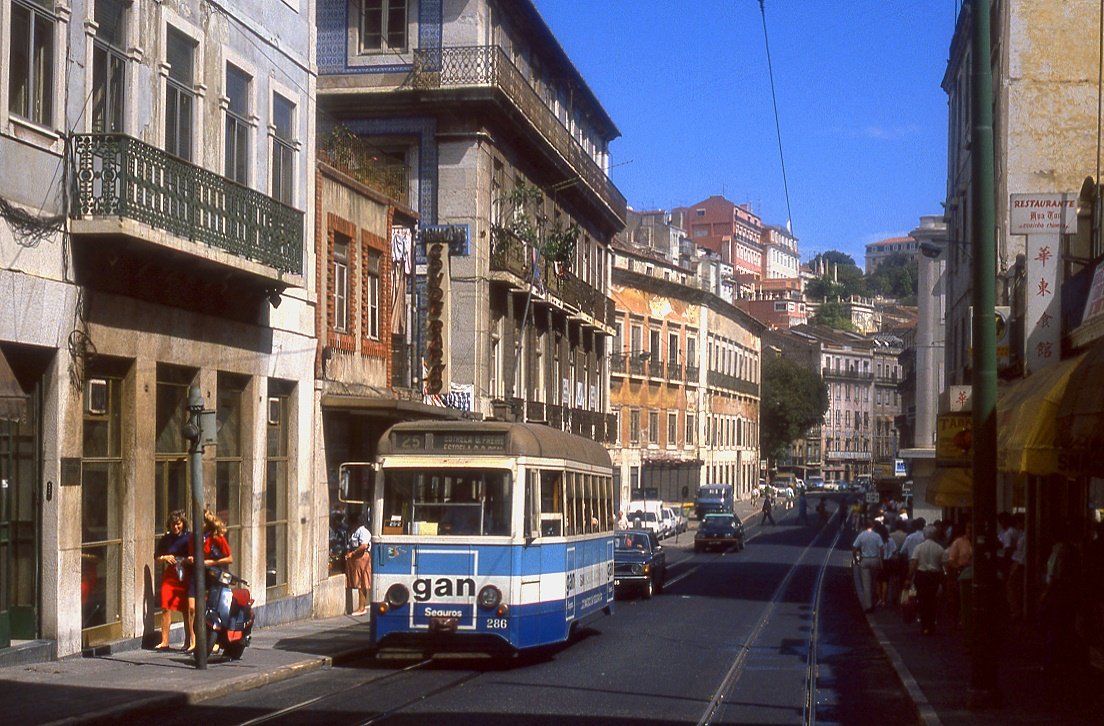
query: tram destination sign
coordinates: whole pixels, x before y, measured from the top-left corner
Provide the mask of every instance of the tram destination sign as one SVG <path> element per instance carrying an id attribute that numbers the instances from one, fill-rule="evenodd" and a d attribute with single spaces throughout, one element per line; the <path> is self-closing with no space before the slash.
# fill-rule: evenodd
<path id="1" fill-rule="evenodd" d="M 481 453 L 504 454 L 506 450 L 506 434 L 497 432 L 449 433 L 404 432 L 394 434 L 394 444 L 397 450 L 409 452 L 439 452 L 477 454 Z"/>

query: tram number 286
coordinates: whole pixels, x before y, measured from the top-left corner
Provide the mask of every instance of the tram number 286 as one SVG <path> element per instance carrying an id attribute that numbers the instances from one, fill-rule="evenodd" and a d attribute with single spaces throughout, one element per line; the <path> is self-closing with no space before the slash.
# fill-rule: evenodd
<path id="1" fill-rule="evenodd" d="M 504 618 L 488 618 L 485 622 L 486 627 L 489 629 L 506 629 L 508 626 L 508 620 Z"/>

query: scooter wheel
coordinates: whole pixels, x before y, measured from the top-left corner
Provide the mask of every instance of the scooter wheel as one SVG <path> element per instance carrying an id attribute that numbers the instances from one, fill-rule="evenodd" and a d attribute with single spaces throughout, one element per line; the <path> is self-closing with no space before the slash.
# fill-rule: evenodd
<path id="1" fill-rule="evenodd" d="M 208 655 L 212 654 L 217 644 L 217 640 L 218 636 L 216 631 L 212 627 L 208 626 L 206 628 L 206 644 Z"/>
<path id="2" fill-rule="evenodd" d="M 244 652 L 245 644 L 240 641 L 227 645 L 224 652 L 232 661 L 240 660 Z"/>

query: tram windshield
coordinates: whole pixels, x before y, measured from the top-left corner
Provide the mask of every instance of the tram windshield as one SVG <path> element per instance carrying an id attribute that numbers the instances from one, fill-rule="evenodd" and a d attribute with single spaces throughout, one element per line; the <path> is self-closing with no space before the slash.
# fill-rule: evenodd
<path id="1" fill-rule="evenodd" d="M 511 475 L 505 470 L 460 468 L 438 468 L 434 469 L 386 469 L 384 473 L 382 534 L 406 534 L 424 536 L 506 536 L 510 534 L 511 490 Z"/>

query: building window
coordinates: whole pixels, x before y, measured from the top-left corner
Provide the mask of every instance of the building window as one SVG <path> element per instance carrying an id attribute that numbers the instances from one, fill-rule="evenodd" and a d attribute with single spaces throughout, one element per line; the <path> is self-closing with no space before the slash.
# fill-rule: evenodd
<path id="1" fill-rule="evenodd" d="M 225 176 L 241 185 L 248 185 L 250 165 L 249 152 L 250 147 L 248 118 L 249 114 L 249 99 L 251 79 L 245 72 L 231 65 L 226 66 L 226 94 L 228 103 L 226 111 L 225 140 Z"/>
<path id="2" fill-rule="evenodd" d="M 9 109 L 11 113 L 43 126 L 49 126 L 53 120 L 53 108 L 56 18 L 45 9 L 53 4 L 41 1 L 14 0 L 11 7 L 9 81 Z"/>
<path id="3" fill-rule="evenodd" d="M 651 444 L 658 444 L 659 440 L 659 416 L 657 411 L 650 411 L 648 417 L 648 442 Z"/>
<path id="4" fill-rule="evenodd" d="M 244 410 L 248 377 L 219 373 L 216 415 L 217 420 L 216 473 L 216 512 L 227 528 L 227 538 L 232 553 L 242 553 L 242 491 Z"/>
<path id="5" fill-rule="evenodd" d="M 678 430 L 677 419 L 677 412 L 668 412 L 667 419 L 667 446 L 672 447 L 676 445 L 678 436 L 677 435 Z"/>
<path id="6" fill-rule="evenodd" d="M 270 591 L 286 585 L 288 569 L 288 482 L 290 411 L 290 396 L 274 383 L 270 388 L 265 411 L 267 418 L 267 438 L 264 496 L 264 514 L 266 586 Z"/>
<path id="7" fill-rule="evenodd" d="M 679 362 L 679 337 L 678 333 L 673 332 L 668 335 L 669 340 L 667 358 L 668 362 L 673 364 Z"/>
<path id="8" fill-rule="evenodd" d="M 98 377 L 94 375 L 85 381 L 84 393 L 80 497 L 81 565 L 81 600 L 81 626 L 90 645 L 121 636 L 122 589 L 122 542 L 124 534 L 123 500 L 124 496 L 122 429 L 122 377 Z"/>
<path id="9" fill-rule="evenodd" d="M 169 67 L 166 90 L 165 115 L 166 119 L 165 136 L 165 151 L 187 161 L 192 161 L 193 116 L 195 104 L 194 79 L 194 62 L 196 47 L 194 41 L 182 33 L 170 27 L 167 33 L 167 60 Z"/>
<path id="10" fill-rule="evenodd" d="M 407 0 L 360 0 L 360 22 L 359 31 L 361 52 L 390 51 L 405 50 L 407 46 Z"/>
<path id="11" fill-rule="evenodd" d="M 380 336 L 379 326 L 380 266 L 381 254 L 375 251 L 369 251 L 366 270 L 366 299 L 365 303 L 366 327 L 365 333 L 370 340 L 379 340 Z"/>
<path id="12" fill-rule="evenodd" d="M 295 104 L 278 94 L 274 94 L 273 103 L 272 146 L 272 181 L 271 196 L 287 206 L 294 206 L 294 189 L 295 159 L 297 143 L 295 139 Z"/>
<path id="13" fill-rule="evenodd" d="M 125 24 L 126 6 L 122 0 L 97 0 L 95 7 L 95 19 L 97 26 L 93 50 L 92 131 L 99 133 L 115 133 L 123 131 L 124 125 L 126 56 L 124 51 L 125 45 Z"/>
<path id="14" fill-rule="evenodd" d="M 169 513 L 175 510 L 190 511 L 191 497 L 187 441 L 182 432 L 189 419 L 188 399 L 189 389 L 195 378 L 194 370 L 158 365 L 157 369 L 156 398 L 154 504 L 151 531 L 155 537 L 164 532 L 164 524 Z"/>
<path id="15" fill-rule="evenodd" d="M 349 255 L 351 240 L 348 236 L 334 231 L 333 261 L 334 269 L 332 296 L 334 300 L 334 319 L 333 326 L 336 331 L 343 332 L 349 332 Z"/>
<path id="16" fill-rule="evenodd" d="M 689 445 L 693 444 L 696 439 L 696 418 L 694 414 L 687 413 L 686 416 L 686 422 L 685 443 Z"/>
<path id="17" fill-rule="evenodd" d="M 640 441 L 640 411 L 637 409 L 630 410 L 629 431 L 629 439 L 630 445 L 637 445 Z"/>

